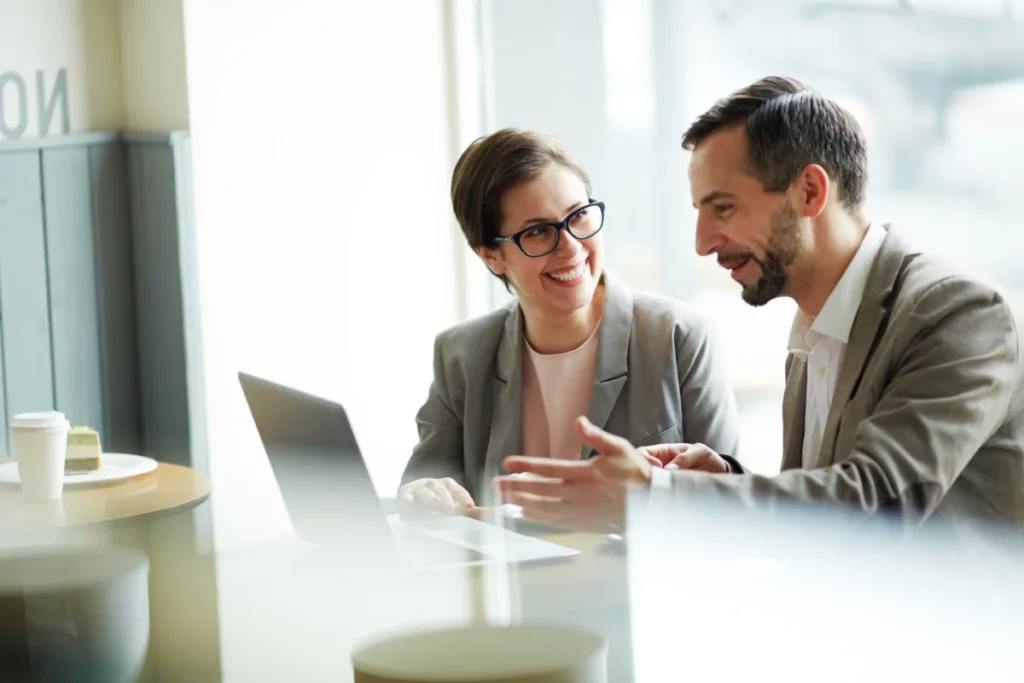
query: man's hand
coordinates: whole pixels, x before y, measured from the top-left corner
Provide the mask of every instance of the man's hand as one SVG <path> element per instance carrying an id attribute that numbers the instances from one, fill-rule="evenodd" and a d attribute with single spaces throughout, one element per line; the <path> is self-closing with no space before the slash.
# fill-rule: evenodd
<path id="1" fill-rule="evenodd" d="M 655 453 L 650 450 L 650 447 L 642 447 L 637 450 L 653 468 L 664 468 L 665 464 Z"/>
<path id="2" fill-rule="evenodd" d="M 404 517 L 414 517 L 432 513 L 448 515 L 456 514 L 475 515 L 478 509 L 469 493 L 452 478 L 439 479 L 423 478 L 411 482 L 401 487 L 398 494 L 397 505 L 399 513 Z"/>
<path id="3" fill-rule="evenodd" d="M 728 463 L 714 451 L 702 444 L 663 444 L 654 446 L 644 447 L 639 449 L 648 460 L 656 461 L 660 467 L 669 469 L 694 470 L 715 473 L 729 473 L 730 469 Z"/>
<path id="4" fill-rule="evenodd" d="M 612 529 L 621 529 L 624 522 L 628 491 L 631 485 L 650 486 L 652 462 L 623 438 L 609 434 L 582 417 L 577 420 L 576 426 L 585 444 L 595 449 L 598 454 L 585 462 L 512 456 L 505 459 L 504 468 L 512 474 L 531 473 L 533 478 L 503 476 L 496 479 L 504 501 L 520 505 L 526 518 L 573 530 L 606 532 Z"/>

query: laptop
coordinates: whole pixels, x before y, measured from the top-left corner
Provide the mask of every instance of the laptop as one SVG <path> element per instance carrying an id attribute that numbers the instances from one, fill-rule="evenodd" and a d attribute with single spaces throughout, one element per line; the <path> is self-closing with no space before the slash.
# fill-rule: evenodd
<path id="1" fill-rule="evenodd" d="M 394 560 L 414 568 L 468 566 L 493 562 L 515 563 L 566 558 L 580 554 L 577 550 L 513 532 L 508 529 L 464 517 L 439 517 L 408 522 L 385 514 L 344 408 L 339 404 L 240 371 L 239 380 L 296 534 L 306 542 L 343 552 L 352 547 L 386 561 Z"/>

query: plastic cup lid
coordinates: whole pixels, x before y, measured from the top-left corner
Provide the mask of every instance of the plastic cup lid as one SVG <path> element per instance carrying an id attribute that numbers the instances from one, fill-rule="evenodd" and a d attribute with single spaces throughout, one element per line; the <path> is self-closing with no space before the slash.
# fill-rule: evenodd
<path id="1" fill-rule="evenodd" d="M 14 416 L 10 423 L 10 428 L 35 429 L 42 429 L 65 428 L 69 427 L 69 424 L 62 412 L 54 411 L 41 411 L 19 414 Z"/>

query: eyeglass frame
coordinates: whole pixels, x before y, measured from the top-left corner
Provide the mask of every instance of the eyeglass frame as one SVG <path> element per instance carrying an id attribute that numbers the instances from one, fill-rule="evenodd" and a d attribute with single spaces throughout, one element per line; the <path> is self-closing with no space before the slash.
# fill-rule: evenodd
<path id="1" fill-rule="evenodd" d="M 561 230 L 565 230 L 576 239 L 581 241 L 592 238 L 602 230 L 605 220 L 605 202 L 591 200 L 589 203 L 574 210 L 563 220 L 559 222 L 551 222 L 537 223 L 526 227 L 511 236 L 498 236 L 494 238 L 494 243 L 514 243 L 525 256 L 532 258 L 537 258 L 548 255 L 557 249 L 561 238 Z M 522 235 L 538 228 L 547 226 L 554 227 L 556 231 L 556 237 L 552 249 L 540 254 L 528 254 L 521 244 Z M 578 237 L 569 226 L 569 221 L 583 211 L 594 206 L 600 207 L 601 213 L 601 223 L 597 230 L 586 237 Z"/>

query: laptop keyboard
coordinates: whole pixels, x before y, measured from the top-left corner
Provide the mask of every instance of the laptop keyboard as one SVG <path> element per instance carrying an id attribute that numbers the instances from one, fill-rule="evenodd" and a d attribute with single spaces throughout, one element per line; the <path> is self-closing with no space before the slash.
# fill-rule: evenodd
<path id="1" fill-rule="evenodd" d="M 453 543 L 447 542 L 407 529 L 393 529 L 402 560 L 419 566 L 431 566 L 455 564 L 486 560 L 488 556 L 471 549 Z"/>

